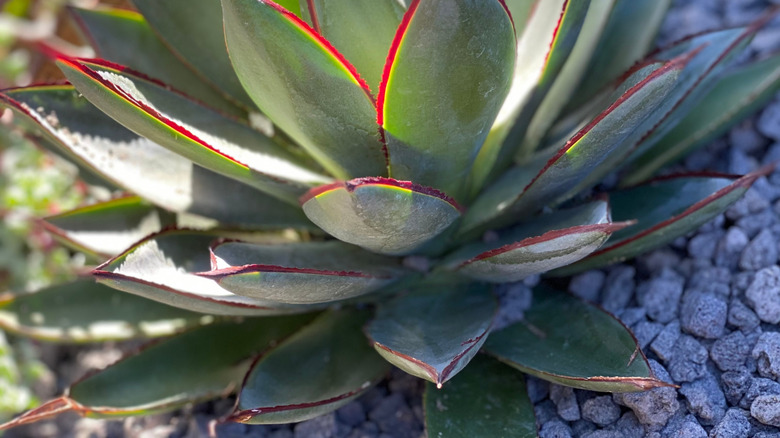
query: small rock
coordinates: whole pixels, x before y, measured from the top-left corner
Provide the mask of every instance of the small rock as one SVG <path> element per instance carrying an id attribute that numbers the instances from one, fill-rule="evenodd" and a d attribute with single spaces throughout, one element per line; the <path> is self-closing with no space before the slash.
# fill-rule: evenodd
<path id="1" fill-rule="evenodd" d="M 756 159 L 747 155 L 743 151 L 736 149 L 731 149 L 728 153 L 729 158 L 728 161 L 728 172 L 732 174 L 738 174 L 740 175 L 750 173 L 758 168 L 758 163 Z"/>
<path id="2" fill-rule="evenodd" d="M 710 432 L 709 438 L 726 438 L 747 437 L 750 427 L 749 417 L 747 412 L 738 408 L 731 408 L 726 413 L 723 418 Z"/>
<path id="3" fill-rule="evenodd" d="M 755 277 L 755 272 L 749 271 L 745 271 L 743 272 L 739 272 L 734 275 L 731 286 L 737 291 L 742 292 L 746 291 L 752 283 Z"/>
<path id="4" fill-rule="evenodd" d="M 780 323 L 780 267 L 775 266 L 761 270 L 757 273 L 752 283 L 746 292 L 746 298 L 755 311 L 758 317 L 763 321 L 772 324 L 776 324 Z"/>
<path id="5" fill-rule="evenodd" d="M 600 426 L 605 426 L 617 421 L 621 414 L 620 409 L 613 401 L 611 396 L 598 396 L 585 401 L 582 406 L 582 417 L 587 420 L 592 422 Z"/>
<path id="6" fill-rule="evenodd" d="M 670 433 L 669 437 L 682 438 L 707 438 L 707 434 L 706 432 L 699 423 L 694 416 L 688 414 L 679 426 L 680 428 Z"/>
<path id="7" fill-rule="evenodd" d="M 646 348 L 660 332 L 664 326 L 658 323 L 646 321 L 639 321 L 633 328 L 634 335 L 637 339 L 639 344 L 642 349 Z"/>
<path id="8" fill-rule="evenodd" d="M 646 312 L 644 308 L 640 307 L 632 307 L 624 310 L 620 315 L 620 319 L 625 325 L 630 326 L 634 325 L 640 321 L 645 320 L 646 316 Z"/>
<path id="9" fill-rule="evenodd" d="M 366 417 L 363 405 L 357 401 L 353 401 L 342 407 L 337 410 L 336 413 L 338 420 L 343 423 L 353 427 L 357 427 L 365 421 Z"/>
<path id="10" fill-rule="evenodd" d="M 760 320 L 754 312 L 738 299 L 733 299 L 729 306 L 728 323 L 739 328 L 743 331 L 750 331 L 759 326 Z"/>
<path id="11" fill-rule="evenodd" d="M 739 408 L 748 409 L 756 398 L 762 395 L 780 395 L 780 383 L 774 381 L 769 379 L 756 377 L 752 379 L 749 387 L 739 404 Z"/>
<path id="12" fill-rule="evenodd" d="M 711 260 L 714 255 L 717 243 L 722 237 L 722 233 L 716 232 L 703 233 L 696 235 L 688 241 L 687 250 L 690 257 L 703 260 Z"/>
<path id="13" fill-rule="evenodd" d="M 337 426 L 335 413 L 330 413 L 316 417 L 310 420 L 304 421 L 299 423 L 294 426 L 294 438 L 332 438 L 336 436 Z"/>
<path id="14" fill-rule="evenodd" d="M 765 138 L 756 132 L 754 124 L 752 120 L 746 120 L 732 128 L 729 134 L 730 143 L 735 147 L 747 153 L 752 153 L 763 147 L 766 143 Z"/>
<path id="15" fill-rule="evenodd" d="M 526 376 L 526 382 L 527 392 L 532 403 L 535 404 L 539 402 L 547 397 L 549 393 L 549 382 L 530 376 Z"/>
<path id="16" fill-rule="evenodd" d="M 673 321 L 666 325 L 662 331 L 656 336 L 655 340 L 651 343 L 650 348 L 659 358 L 665 362 L 669 362 L 672 358 L 674 354 L 674 347 L 681 333 L 679 321 Z"/>
<path id="17" fill-rule="evenodd" d="M 739 260 L 744 249 L 748 245 L 749 240 L 746 234 L 739 227 L 731 226 L 718 244 L 715 257 L 715 265 L 725 267 L 731 269 L 735 269 L 738 265 Z"/>
<path id="18" fill-rule="evenodd" d="M 493 330 L 498 330 L 514 323 L 523 318 L 525 311 L 532 305 L 532 292 L 529 287 L 521 283 L 512 283 L 514 284 L 503 285 L 499 287 L 499 298 L 500 306 L 497 314 L 494 319 Z"/>
<path id="19" fill-rule="evenodd" d="M 771 231 L 767 229 L 763 229 L 745 248 L 740 258 L 739 267 L 744 270 L 750 270 L 757 271 L 763 268 L 769 267 L 777 263 L 778 255 L 777 243 Z"/>
<path id="20" fill-rule="evenodd" d="M 765 377 L 777 380 L 780 379 L 780 332 L 766 332 L 761 335 L 752 351 L 752 356 L 757 362 L 757 367 L 760 374 Z"/>
<path id="21" fill-rule="evenodd" d="M 758 192 L 751 188 L 747 191 L 743 197 L 738 200 L 730 207 L 726 211 L 725 216 L 733 221 L 761 212 L 769 208 L 769 202 L 761 196 Z"/>
<path id="22" fill-rule="evenodd" d="M 648 391 L 635 393 L 619 393 L 613 394 L 613 399 L 616 403 L 624 405 L 630 408 L 635 414 L 640 422 L 655 430 L 659 429 L 664 426 L 680 407 L 675 389 L 670 387 L 660 387 Z M 653 360 L 648 360 L 654 373 L 659 379 L 668 381 L 669 375 L 663 367 L 657 362 Z"/>
<path id="23" fill-rule="evenodd" d="M 578 435 L 581 438 L 625 438 L 625 436 L 620 434 L 620 432 L 614 430 L 602 429 L 598 429 L 600 430 L 595 430 Z"/>
<path id="24" fill-rule="evenodd" d="M 712 339 L 720 337 L 724 331 L 727 318 L 728 308 L 725 302 L 712 294 L 695 291 L 687 291 L 683 299 L 680 318 L 682 330 L 702 338 Z"/>
<path id="25" fill-rule="evenodd" d="M 572 438 L 572 433 L 571 428 L 567 425 L 559 420 L 552 420 L 543 424 L 539 432 L 539 438 Z"/>
<path id="26" fill-rule="evenodd" d="M 780 101 L 775 100 L 774 102 L 764 109 L 761 113 L 757 123 L 757 128 L 761 134 L 774 140 L 780 140 Z"/>
<path id="27" fill-rule="evenodd" d="M 741 369 L 733 371 L 728 371 L 721 374 L 721 381 L 723 385 L 724 394 L 728 403 L 733 406 L 737 406 L 751 384 L 752 379 L 751 374 L 743 366 Z"/>
<path id="28" fill-rule="evenodd" d="M 604 309 L 614 314 L 616 314 L 626 307 L 633 295 L 635 286 L 635 270 L 632 266 L 619 265 L 610 270 L 605 280 L 603 299 L 603 305 Z"/>
<path id="29" fill-rule="evenodd" d="M 750 239 L 754 239 L 763 231 L 767 231 L 771 233 L 769 229 L 776 220 L 775 214 L 768 209 L 761 212 L 744 217 L 737 220 L 735 225 L 741 229 Z M 771 249 L 767 249 L 765 254 L 756 253 L 755 256 L 760 256 L 771 260 L 771 253 L 777 254 L 776 248 Z M 765 266 L 773 265 L 776 260 L 775 256 L 775 260 Z M 750 248 L 750 244 L 748 244 L 745 251 Z M 742 260 L 745 256 L 745 252 L 743 250 Z"/>
<path id="30" fill-rule="evenodd" d="M 761 395 L 756 398 L 751 405 L 750 412 L 751 416 L 764 424 L 777 427 L 780 427 L 780 395 Z"/>
<path id="31" fill-rule="evenodd" d="M 593 302 L 597 302 L 602 289 L 604 285 L 606 275 L 601 271 L 595 270 L 591 270 L 573 277 L 569 285 L 569 291 L 573 294 L 583 299 Z"/>
<path id="32" fill-rule="evenodd" d="M 414 414 L 405 401 L 402 395 L 398 393 L 393 393 L 379 403 L 369 414 L 369 418 L 378 425 L 380 430 L 398 437 L 417 438 L 419 434 L 416 430 L 421 427 L 417 425 Z"/>
<path id="33" fill-rule="evenodd" d="M 638 437 L 643 436 L 645 431 L 644 428 L 634 413 L 630 411 L 622 415 L 615 425 L 615 429 L 622 434 L 623 437 Z"/>
<path id="34" fill-rule="evenodd" d="M 716 379 L 712 375 L 708 375 L 693 382 L 683 384 L 679 391 L 686 399 L 688 408 L 700 419 L 702 424 L 709 425 L 715 425 L 723 416 L 726 409 L 726 402 L 725 397 Z"/>
<path id="35" fill-rule="evenodd" d="M 688 282 L 688 288 L 698 290 L 704 292 L 710 292 L 719 297 L 726 298 L 730 295 L 730 284 L 732 280 L 732 276 L 730 272 L 727 268 L 719 267 L 707 267 L 701 268 L 697 267 L 693 272 Z"/>
<path id="36" fill-rule="evenodd" d="M 705 375 L 706 371 L 706 363 L 708 356 L 707 350 L 697 340 L 690 336 L 686 335 L 681 335 L 675 344 L 673 356 L 669 363 L 669 372 L 672 378 L 676 382 L 691 382 Z"/>
<path id="37" fill-rule="evenodd" d="M 677 313 L 680 297 L 681 297 L 685 280 L 671 269 L 664 269 L 659 276 L 640 286 L 637 290 L 637 299 L 642 306 L 646 309 L 648 317 L 654 320 L 662 323 L 666 323 L 674 319 Z"/>
<path id="38" fill-rule="evenodd" d="M 559 419 L 557 412 L 557 406 L 549 399 L 535 405 L 534 408 L 535 416 L 538 424 L 543 424 L 549 421 Z"/>
<path id="39" fill-rule="evenodd" d="M 745 336 L 742 332 L 736 331 L 715 341 L 710 349 L 710 356 L 717 366 L 723 371 L 729 371 L 741 369 L 744 365 L 751 348 L 750 344 Z"/>
<path id="40" fill-rule="evenodd" d="M 596 425 L 586 420 L 581 419 L 571 423 L 572 435 L 576 437 L 581 437 L 586 436 L 596 431 Z"/>
<path id="41" fill-rule="evenodd" d="M 558 415 L 563 419 L 567 421 L 575 421 L 581 419 L 579 406 L 575 395 L 572 388 L 554 384 L 550 384 L 550 399 L 556 404 Z"/>

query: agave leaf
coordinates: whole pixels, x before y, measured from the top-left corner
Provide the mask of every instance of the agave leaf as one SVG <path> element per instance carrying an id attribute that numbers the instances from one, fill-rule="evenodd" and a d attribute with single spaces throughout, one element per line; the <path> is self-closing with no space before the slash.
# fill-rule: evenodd
<path id="1" fill-rule="evenodd" d="M 383 254 L 401 254 L 410 253 L 441 233 L 460 217 L 461 207 L 453 200 L 437 190 L 402 181 L 385 178 L 363 178 L 345 182 L 340 182 L 311 189 L 301 200 L 304 212 L 310 220 L 338 239 Z"/>
<path id="2" fill-rule="evenodd" d="M 658 169 L 677 160 L 721 135 L 741 120 L 765 105 L 780 87 L 780 54 L 758 61 L 729 73 L 718 81 L 716 85 L 705 96 L 672 130 L 636 160 L 631 169 L 626 173 L 623 185 L 632 185 L 651 177 Z"/>
<path id="3" fill-rule="evenodd" d="M 567 294 L 541 285 L 533 290 L 533 305 L 524 314 L 524 320 L 492 334 L 485 343 L 485 350 L 502 361 L 524 372 L 551 382 L 582 389 L 611 392 L 628 392 L 639 391 L 669 385 L 655 378 L 635 338 L 626 327 L 611 315 L 599 308 Z"/>
<path id="4" fill-rule="evenodd" d="M 214 0 L 131 0 L 166 46 L 195 71 L 237 103 L 251 109 L 256 107 L 243 88 L 233 69 L 226 46 L 221 6 L 219 2 Z"/>
<path id="5" fill-rule="evenodd" d="M 240 322 L 222 322 L 189 331 L 176 337 L 144 346 L 137 352 L 102 370 L 87 376 L 72 385 L 63 396 L 47 403 L 1 426 L 0 430 L 30 423 L 71 411 L 90 417 L 107 418 L 150 414 L 174 410 L 188 404 L 224 396 L 235 391 L 248 368 L 251 357 L 269 350 L 278 342 L 288 337 L 311 319 L 309 315 L 259 318 L 247 318 Z"/>
<path id="6" fill-rule="evenodd" d="M 610 194 L 613 218 L 617 220 L 637 219 L 636 224 L 615 233 L 603 248 L 577 263 L 554 271 L 553 275 L 565 275 L 622 261 L 668 243 L 678 237 L 696 229 L 718 215 L 743 195 L 756 179 L 771 172 L 773 168 L 767 167 L 742 177 L 712 174 L 703 174 L 683 175 L 661 178 L 636 187 L 615 192 Z"/>
<path id="7" fill-rule="evenodd" d="M 443 388 L 437 389 L 434 384 L 428 383 L 423 398 L 427 434 L 431 437 L 470 438 L 479 436 L 496 437 L 537 438 L 537 429 L 533 405 L 528 397 L 523 375 L 515 370 L 485 355 L 477 355 L 465 370 Z"/>
<path id="8" fill-rule="evenodd" d="M 16 111 L 22 118 L 28 120 L 35 130 L 45 135 L 44 141 L 80 165 L 119 187 L 137 194 L 158 206 L 177 212 L 186 212 L 215 219 L 227 226 L 256 227 L 286 227 L 309 228 L 313 227 L 299 209 L 239 182 L 195 165 L 190 161 L 126 129 L 94 107 L 71 86 L 52 85 L 8 90 L 0 94 L 0 102 Z"/>
<path id="9" fill-rule="evenodd" d="M 573 95 L 566 112 L 570 112 L 591 100 L 611 82 L 615 80 L 630 67 L 645 56 L 655 40 L 657 33 L 672 0 L 615 0 L 609 19 L 603 30 L 598 46 L 587 63 L 587 70 L 577 88 L 577 92 Z"/>
<path id="10" fill-rule="evenodd" d="M 611 221 L 608 202 L 604 199 L 572 208 L 559 210 L 553 213 L 544 215 L 523 224 L 507 232 L 496 241 L 487 243 L 483 242 L 467 245 L 450 256 L 443 264 L 471 278 L 493 282 L 507 282 L 518 281 L 529 276 L 570 264 L 581 259 L 596 250 L 615 232 L 629 225 L 627 222 L 615 223 Z"/>
<path id="11" fill-rule="evenodd" d="M 517 35 L 522 35 L 535 8 L 539 0 L 504 0 L 503 3 L 507 6 L 513 21 L 515 29 Z"/>
<path id="12" fill-rule="evenodd" d="M 636 159 L 643 154 L 673 128 L 682 118 L 686 116 L 714 84 L 716 80 L 748 44 L 757 31 L 770 16 L 769 15 L 745 28 L 729 29 L 695 36 L 685 39 L 654 55 L 653 58 L 663 60 L 672 59 L 682 53 L 691 53 L 692 57 L 682 71 L 677 86 L 669 96 L 666 106 L 666 115 L 636 147 L 626 164 Z"/>
<path id="13" fill-rule="evenodd" d="M 396 35 L 386 63 L 378 98 L 378 120 L 389 161 L 389 173 L 394 179 L 409 180 L 440 189 L 457 199 L 463 199 L 466 178 L 509 89 L 514 61 L 515 38 L 511 20 L 504 4 L 497 0 L 474 2 L 462 0 L 431 0 L 412 2 Z"/>
<path id="14" fill-rule="evenodd" d="M 533 163 L 511 173 L 522 178 L 502 178 L 484 192 L 475 202 L 465 217 L 461 233 L 489 226 L 503 225 L 510 216 L 534 214 L 541 206 L 559 204 L 586 188 L 592 186 L 613 169 L 630 151 L 632 147 L 665 112 L 658 110 L 666 97 L 674 88 L 679 74 L 687 58 L 677 58 L 664 64 L 651 64 L 641 68 L 629 77 L 616 93 L 617 100 L 582 129 L 554 154 L 538 172 L 534 172 L 538 165 L 548 154 L 543 152 Z"/>
<path id="15" fill-rule="evenodd" d="M 383 67 L 396 30 L 404 14 L 405 8 L 398 0 L 378 0 L 367 2 L 357 2 L 346 0 L 301 0 L 301 8 L 305 20 L 315 31 L 327 39 L 351 62 L 373 90 L 378 90 L 382 75 Z"/>
<path id="16" fill-rule="evenodd" d="M 388 364 L 368 346 L 360 329 L 367 320 L 369 312 L 344 309 L 328 311 L 277 347 L 259 358 L 246 377 L 235 411 L 230 419 L 238 422 L 258 424 L 272 424 L 302 421 L 332 411 L 354 399 L 383 377 L 389 369 Z"/>
<path id="17" fill-rule="evenodd" d="M 162 85 L 124 71 L 121 66 L 115 66 L 102 61 L 83 61 L 60 59 L 58 64 L 73 85 L 98 108 L 133 131 L 209 169 L 235 179 L 284 200 L 291 201 L 312 184 L 330 180 L 301 165 L 293 154 L 285 150 L 249 126 L 209 109 L 174 92 Z"/>
<path id="18" fill-rule="evenodd" d="M 235 242 L 225 242 L 213 247 L 211 252 L 212 270 L 200 275 L 214 279 L 224 288 L 238 295 L 276 302 L 294 304 L 312 304 L 333 302 L 356 297 L 376 290 L 393 282 L 403 275 L 400 260 L 367 252 L 351 245 L 335 241 L 265 245 Z"/>
<path id="19" fill-rule="evenodd" d="M 165 83 L 175 84 L 178 89 L 212 107 L 237 117 L 247 118 L 246 112 L 227 100 L 225 96 L 207 84 L 179 59 L 160 41 L 143 16 L 135 12 L 123 9 L 106 8 L 94 9 L 84 9 L 70 7 L 70 11 L 99 57 L 149 75 Z"/>
<path id="20" fill-rule="evenodd" d="M 118 291 L 96 283 L 93 278 L 83 278 L 71 282 L 46 288 L 32 293 L 0 295 L 0 329 L 41 340 L 60 342 L 100 342 L 112 340 L 151 338 L 169 335 L 210 322 L 214 318 L 168 306 Z"/>
<path id="21" fill-rule="evenodd" d="M 166 218 L 161 211 L 137 197 L 131 196 L 98 203 L 45 218 L 42 223 L 47 230 L 64 243 L 78 250 L 100 257 L 110 257 L 115 256 L 134 243 L 146 236 L 159 231 L 166 225 Z"/>
<path id="22" fill-rule="evenodd" d="M 508 167 L 517 151 L 531 117 L 562 68 L 576 41 L 587 12 L 590 0 L 577 1 L 561 0 L 540 0 L 534 6 L 523 33 L 518 35 L 516 63 L 510 90 L 475 161 L 474 168 L 469 178 L 472 193 L 477 193 L 489 178 Z"/>
<path id="23" fill-rule="evenodd" d="M 168 230 L 151 236 L 131 247 L 122 254 L 96 268 L 93 274 L 100 282 L 114 288 L 173 306 L 197 312 L 219 315 L 249 316 L 291 313 L 311 310 L 313 306 L 300 306 L 287 305 L 236 295 L 226 290 L 213 281 L 194 274 L 210 270 L 209 244 L 220 236 L 211 232 L 201 232 L 182 230 Z"/>
<path id="24" fill-rule="evenodd" d="M 576 41 L 569 55 L 551 87 L 539 105 L 530 122 L 522 142 L 528 150 L 536 150 L 542 138 L 558 117 L 565 106 L 579 91 L 577 87 L 588 65 L 588 60 L 592 58 L 599 40 L 614 4 L 617 0 L 603 0 L 601 1 L 591 2 Z"/>
<path id="25" fill-rule="evenodd" d="M 390 302 L 380 305 L 375 318 L 365 329 L 377 352 L 388 361 L 406 372 L 434 383 L 439 387 L 460 372 L 479 350 L 486 338 L 497 310 L 497 301 L 487 285 L 476 284 L 456 285 L 450 290 L 415 290 Z"/>
<path id="26" fill-rule="evenodd" d="M 337 178 L 344 179 L 360 176 L 379 176 L 386 173 L 386 165 L 377 131 L 374 101 L 367 86 L 354 69 L 331 45 L 299 18 L 270 0 L 223 0 L 226 38 L 232 61 L 242 83 L 259 108 L 277 125 L 296 141 Z"/>

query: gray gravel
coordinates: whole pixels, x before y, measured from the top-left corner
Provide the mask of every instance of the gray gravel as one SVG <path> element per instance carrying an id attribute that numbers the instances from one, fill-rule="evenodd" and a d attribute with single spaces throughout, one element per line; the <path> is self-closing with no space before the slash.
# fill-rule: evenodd
<path id="1" fill-rule="evenodd" d="M 642 256 L 633 262 L 578 275 L 570 281 L 569 290 L 584 299 L 595 302 L 622 319 L 635 333 L 657 376 L 681 388 L 658 388 L 642 393 L 609 395 L 569 389 L 528 377 L 529 394 L 534 405 L 541 438 L 679 437 L 684 438 L 780 438 L 780 302 L 780 268 L 778 262 L 780 227 L 780 171 L 759 180 L 742 200 L 694 234 L 677 240 L 670 247 Z M 268 426 L 223 425 L 218 429 L 221 437 L 319 438 L 423 437 L 421 397 L 423 382 L 395 369 L 387 381 L 332 414 L 294 425 Z M 6 436 L 63 437 L 203 437 L 211 419 L 230 410 L 231 399 L 181 410 L 175 414 L 104 423 L 66 416 L 56 421 L 14 431 Z M 780 158 L 780 95 L 766 109 L 702 151 L 688 158 L 681 169 L 745 173 Z M 770 3 L 780 4 L 780 0 L 676 0 L 658 40 L 662 45 L 690 33 L 747 23 L 762 13 Z M 499 327 L 515 320 L 530 303 L 530 289 L 538 279 L 531 279 L 511 288 L 503 297 L 504 306 L 496 323 Z M 751 57 L 780 51 L 780 19 L 750 44 Z M 89 355 L 67 375 L 78 375 L 86 368 L 100 366 L 99 360 L 84 364 Z M 59 362 L 80 363 L 73 358 L 56 358 Z"/>

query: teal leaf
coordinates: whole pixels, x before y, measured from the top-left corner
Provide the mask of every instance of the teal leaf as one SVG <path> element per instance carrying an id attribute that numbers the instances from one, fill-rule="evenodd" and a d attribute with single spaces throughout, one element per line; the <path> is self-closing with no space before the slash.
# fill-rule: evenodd
<path id="1" fill-rule="evenodd" d="M 432 383 L 428 383 L 423 397 L 426 430 L 429 437 L 470 438 L 481 436 L 494 437 L 537 438 L 537 429 L 533 405 L 528 397 L 523 375 L 510 367 L 484 355 L 478 355 L 459 375 L 444 387 L 439 389 Z"/>
<path id="2" fill-rule="evenodd" d="M 112 289 L 97 283 L 91 278 L 82 278 L 75 281 L 46 288 L 30 293 L 0 295 L 0 326 L 3 330 L 40 340 L 73 343 L 98 342 L 161 337 L 170 335 L 208 323 L 215 318 L 182 310 Z"/>
<path id="3" fill-rule="evenodd" d="M 366 327 L 366 333 L 381 356 L 406 372 L 434 383 L 439 387 L 460 372 L 476 354 L 484 342 L 490 329 L 498 304 L 489 287 L 479 284 L 453 286 L 451 290 L 435 290 L 413 289 L 410 293 L 378 306 L 376 318 Z"/>
<path id="4" fill-rule="evenodd" d="M 356 69 L 367 82 L 372 90 L 378 90 L 386 58 L 396 31 L 404 14 L 405 8 L 398 0 L 379 0 L 368 2 L 358 2 L 347 0 L 301 0 L 303 17 L 314 30 L 325 38 L 354 65 Z"/>
<path id="5" fill-rule="evenodd" d="M 281 199 L 291 202 L 311 185 L 330 180 L 300 164 L 294 155 L 247 125 L 214 111 L 188 99 L 163 85 L 123 71 L 121 66 L 115 66 L 98 60 L 86 61 L 59 59 L 58 64 L 70 81 L 91 103 L 129 129 L 204 167 L 247 184 Z"/>
<path id="6" fill-rule="evenodd" d="M 111 418 L 151 414 L 175 410 L 189 404 L 222 397 L 235 391 L 250 366 L 252 357 L 270 350 L 275 344 L 293 334 L 304 324 L 311 320 L 311 315 L 263 318 L 247 318 L 240 322 L 221 322 L 187 332 L 171 339 L 145 345 L 139 351 L 102 370 L 86 376 L 72 385 L 63 396 L 46 403 L 1 426 L 1 430 L 49 418 L 65 412 L 75 412 L 88 417 Z"/>
<path id="7" fill-rule="evenodd" d="M 134 193 L 154 204 L 170 211 L 188 213 L 214 219 L 226 226 L 253 228 L 284 227 L 313 228 L 301 210 L 239 182 L 195 165 L 189 160 L 129 131 L 93 106 L 71 86 L 50 85 L 7 90 L 0 94 L 0 103 L 11 108 L 39 134 L 43 136 L 43 142 L 81 166 L 117 186 Z"/>
<path id="8" fill-rule="evenodd" d="M 156 35 L 143 16 L 135 12 L 123 9 L 106 8 L 92 9 L 70 8 L 71 13 L 99 57 L 145 74 L 166 83 L 173 84 L 184 93 L 219 110 L 241 118 L 247 118 L 246 111 L 239 108 L 209 84 L 205 83 L 196 73 L 176 57 Z"/>
<path id="9" fill-rule="evenodd" d="M 266 354 L 260 357 L 246 376 L 235 411 L 229 419 L 239 422 L 257 424 L 273 424 L 303 421 L 333 411 L 363 393 L 381 379 L 389 369 L 387 363 L 371 349 L 361 331 L 362 325 L 367 321 L 368 313 L 364 311 L 348 310 L 333 310 L 324 314 Z"/>
<path id="10" fill-rule="evenodd" d="M 259 108 L 278 126 L 305 149 L 325 168 L 339 179 L 367 176 L 380 176 L 386 174 L 386 164 L 378 137 L 375 104 L 367 85 L 348 61 L 325 40 L 297 16 L 269 0 L 223 0 L 226 40 L 235 69 L 242 83 Z"/>
<path id="11" fill-rule="evenodd" d="M 264 245 L 236 242 L 227 242 L 216 245 L 211 252 L 212 270 L 200 275 L 216 280 L 220 286 L 238 295 L 281 303 L 296 304 L 312 304 L 333 302 L 353 298 L 374 291 L 395 281 L 404 274 L 399 259 L 373 254 L 351 245 L 335 241 Z"/>
<path id="12" fill-rule="evenodd" d="M 387 178 L 363 178 L 345 182 L 341 182 L 314 188 L 300 199 L 304 212 L 311 221 L 336 238 L 378 253 L 395 255 L 408 253 L 422 246 L 445 230 L 461 216 L 461 207 L 453 200 L 437 190 L 404 181 L 399 181 Z"/>
<path id="13" fill-rule="evenodd" d="M 532 307 L 524 313 L 524 320 L 491 334 L 485 345 L 485 350 L 503 362 L 533 376 L 559 384 L 587 390 L 614 392 L 629 392 L 646 390 L 661 386 L 670 386 L 655 377 L 633 334 L 615 318 L 600 308 L 548 287 L 542 286 L 534 289 Z"/>
<path id="14" fill-rule="evenodd" d="M 637 255 L 666 244 L 678 237 L 696 229 L 722 212 L 743 195 L 756 179 L 770 172 L 773 168 L 767 167 L 742 177 L 712 174 L 666 177 L 651 181 L 639 186 L 611 193 L 612 212 L 614 220 L 637 220 L 636 224 L 615 233 L 603 247 L 578 263 L 554 271 L 553 275 L 565 275 L 626 260 Z"/>
<path id="15" fill-rule="evenodd" d="M 216 282 L 195 274 L 210 270 L 211 264 L 208 248 L 211 242 L 221 237 L 213 232 L 203 232 L 183 230 L 167 230 L 151 236 L 133 246 L 118 256 L 97 267 L 93 272 L 98 281 L 111 287 L 179 308 L 213 315 L 244 316 L 268 315 L 301 312 L 311 310 L 311 306 L 294 306 L 236 295 L 219 286 Z"/>
<path id="16" fill-rule="evenodd" d="M 471 278 L 492 282 L 512 282 L 576 262 L 599 248 L 615 232 L 629 225 L 630 223 L 613 223 L 610 217 L 609 206 L 607 200 L 600 200 L 572 208 L 563 209 L 535 218 L 504 233 L 496 241 L 475 243 L 464 247 L 448 257 L 444 264 Z"/>
<path id="17" fill-rule="evenodd" d="M 160 231 L 166 224 L 166 216 L 154 207 L 137 197 L 124 197 L 87 206 L 45 218 L 42 222 L 45 229 L 64 243 L 78 250 L 100 257 L 111 257 L 120 253 L 129 246 L 150 234 Z"/>
<path id="18" fill-rule="evenodd" d="M 378 118 L 389 161 L 389 174 L 393 179 L 408 180 L 439 189 L 460 200 L 464 199 L 466 178 L 509 89 L 514 65 L 515 38 L 511 20 L 503 2 L 495 0 L 476 2 L 461 0 L 413 1 L 396 33 L 386 64 L 378 97 Z"/>
<path id="19" fill-rule="evenodd" d="M 202 77 L 221 90 L 231 99 L 247 108 L 254 108 L 254 104 L 245 91 L 232 67 L 225 41 L 222 12 L 219 0 L 132 0 L 132 2 L 141 13 L 155 32 L 169 49 Z"/>

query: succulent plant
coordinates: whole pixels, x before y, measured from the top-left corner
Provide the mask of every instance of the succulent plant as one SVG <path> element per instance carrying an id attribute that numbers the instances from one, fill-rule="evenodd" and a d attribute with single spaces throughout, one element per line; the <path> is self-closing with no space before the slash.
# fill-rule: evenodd
<path id="1" fill-rule="evenodd" d="M 70 157 L 98 184 L 130 194 L 45 219 L 46 226 L 56 237 L 102 262 L 89 278 L 27 294 L 12 294 L 0 302 L 0 327 L 34 337 L 70 343 L 162 337 L 119 362 L 73 384 L 64 395 L 2 427 L 23 424 L 70 410 L 96 418 L 148 414 L 237 392 L 237 406 L 222 421 L 281 423 L 305 420 L 338 408 L 379 382 L 392 364 L 429 382 L 424 400 L 429 436 L 532 436 L 537 431 L 521 372 L 564 385 L 601 391 L 640 391 L 668 384 L 655 378 L 633 335 L 612 316 L 541 281 L 524 313 L 498 329 L 495 286 L 535 276 L 557 277 L 627 259 L 697 228 L 724 210 L 770 169 L 746 175 L 692 174 L 647 178 L 768 100 L 780 83 L 779 55 L 733 70 L 726 70 L 769 16 L 751 26 L 695 35 L 647 55 L 669 0 L 373 0 L 369 2 L 338 0 L 132 0 L 139 12 L 115 9 L 71 10 L 100 59 L 80 59 L 54 54 L 69 83 L 5 90 L 0 97 L 22 126 L 44 146 Z"/>

